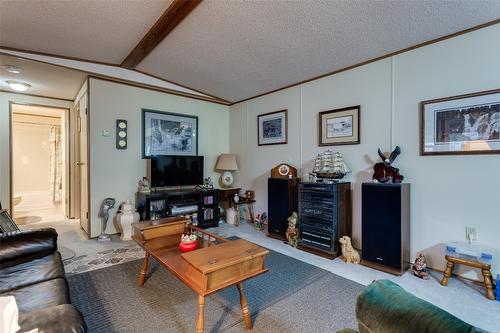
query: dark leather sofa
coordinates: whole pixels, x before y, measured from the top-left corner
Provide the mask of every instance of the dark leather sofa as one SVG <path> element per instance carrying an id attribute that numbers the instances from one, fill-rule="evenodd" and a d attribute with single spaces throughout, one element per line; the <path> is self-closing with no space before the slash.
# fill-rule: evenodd
<path id="1" fill-rule="evenodd" d="M 0 234 L 0 296 L 14 296 L 19 309 L 19 323 L 22 333 L 38 327 L 38 333 L 79 333 L 86 332 L 86 325 L 80 312 L 71 304 L 68 286 L 61 257 L 57 249 L 57 232 L 51 228 L 37 230 L 21 231 Z"/>

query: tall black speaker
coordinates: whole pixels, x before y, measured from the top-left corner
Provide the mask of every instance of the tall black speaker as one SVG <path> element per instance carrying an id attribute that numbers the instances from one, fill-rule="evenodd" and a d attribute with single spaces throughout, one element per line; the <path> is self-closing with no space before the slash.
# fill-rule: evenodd
<path id="1" fill-rule="evenodd" d="M 398 184 L 362 183 L 362 263 L 367 266 L 382 270 L 397 275 L 402 275 L 410 266 L 410 184 L 406 183 Z"/>
<path id="2" fill-rule="evenodd" d="M 298 193 L 298 187 L 299 179 L 297 178 L 286 179 L 282 178 L 268 178 L 268 235 L 271 237 L 281 239 L 286 239 L 285 236 L 288 224 L 287 218 L 291 215 L 293 211 L 297 211 Z"/>

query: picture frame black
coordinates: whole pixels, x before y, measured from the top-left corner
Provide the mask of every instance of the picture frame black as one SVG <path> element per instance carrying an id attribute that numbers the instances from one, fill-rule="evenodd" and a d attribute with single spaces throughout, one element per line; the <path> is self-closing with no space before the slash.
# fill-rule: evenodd
<path id="1" fill-rule="evenodd" d="M 361 106 L 359 105 L 342 108 L 319 112 L 318 117 L 318 146 L 357 145 L 355 144 L 360 144 L 361 132 L 361 121 L 360 116 Z M 329 128 L 334 127 L 336 121 L 338 125 L 342 125 L 342 121 L 347 121 L 350 127 L 343 129 L 336 129 L 337 133 L 334 132 L 335 128 Z M 334 124 L 329 124 L 329 122 L 333 122 Z"/>
<path id="2" fill-rule="evenodd" d="M 288 110 L 286 109 L 280 110 L 261 114 L 257 116 L 257 140 L 258 146 L 263 146 L 283 144 L 288 144 Z M 278 135 L 273 138 L 266 138 L 265 135 L 266 130 L 265 128 L 265 122 L 271 122 L 274 121 L 279 121 L 279 126 Z"/>
<path id="3" fill-rule="evenodd" d="M 478 92 L 429 100 L 420 102 L 420 109 L 419 140 L 421 156 L 444 155 L 467 155 L 490 154 L 500 154 L 500 136 L 498 123 L 500 118 L 500 88 Z M 496 132 L 494 128 L 492 125 L 496 125 Z"/>
<path id="4" fill-rule="evenodd" d="M 198 117 L 193 115 L 169 112 L 142 108 L 141 125 L 141 151 L 143 159 L 149 159 L 153 156 L 171 155 L 198 156 L 198 140 L 199 132 Z M 186 132 L 186 128 L 182 129 L 182 133 L 175 133 L 171 135 L 177 135 L 180 137 L 173 140 L 182 141 L 179 147 L 172 147 L 164 149 L 158 149 L 159 147 L 154 147 L 154 143 L 151 138 L 152 134 L 152 128 L 147 124 L 151 119 L 158 120 L 158 126 L 156 130 L 164 131 L 165 129 L 162 122 L 184 122 L 184 127 L 187 123 L 190 127 L 190 139 L 189 144 L 185 143 L 186 137 L 189 131 Z M 186 147 L 181 147 L 187 144 L 191 148 L 183 150 Z M 161 133 L 162 137 L 167 133 Z M 177 148 L 181 150 L 176 150 Z"/>

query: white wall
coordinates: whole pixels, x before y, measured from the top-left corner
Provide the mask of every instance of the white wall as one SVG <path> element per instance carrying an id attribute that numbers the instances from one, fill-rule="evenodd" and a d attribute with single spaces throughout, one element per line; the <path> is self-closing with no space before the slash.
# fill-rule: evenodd
<path id="1" fill-rule="evenodd" d="M 47 106 L 62 107 L 71 109 L 73 107 L 73 103 L 68 101 L 46 98 L 36 97 L 12 93 L 0 92 L 0 199 L 3 208 L 9 209 L 10 195 L 10 187 L 9 174 L 10 170 L 9 141 L 10 134 L 9 123 L 9 102 L 12 102 L 22 104 L 34 104 Z"/>
<path id="2" fill-rule="evenodd" d="M 345 178 L 353 183 L 353 237 L 355 246 L 361 247 L 360 187 L 362 182 L 371 180 L 372 166 L 378 160 L 377 147 L 389 152 L 396 144 L 403 149 L 395 164 L 411 185 L 411 249 L 412 259 L 420 250 L 427 254 L 429 266 L 444 270 L 443 242 L 454 239 L 463 240 L 466 226 L 477 227 L 479 241 L 497 247 L 500 233 L 500 212 L 498 208 L 500 183 L 500 155 L 454 156 L 419 157 L 419 101 L 491 89 L 500 88 L 500 28 L 499 24 L 347 71 L 234 105 L 230 113 L 230 150 L 237 155 L 242 167 L 236 176 L 240 186 L 256 191 L 257 213 L 267 210 L 267 185 L 265 180 L 270 174 L 269 170 L 281 161 L 297 166 L 304 177 L 311 170 L 313 160 L 317 153 L 325 151 L 327 147 L 318 147 L 318 112 L 361 104 L 361 144 L 352 146 L 331 146 L 332 150 L 342 152 L 347 163 L 354 172 Z M 289 144 L 257 147 L 257 114 L 288 108 L 289 115 L 288 132 Z M 460 272 L 470 277 L 477 276 L 461 268 Z M 498 271 L 500 260 L 498 256 L 494 270 Z"/>
<path id="3" fill-rule="evenodd" d="M 96 216 L 103 198 L 112 197 L 116 199 L 118 205 L 128 199 L 134 201 L 138 180 L 146 175 L 146 160 L 141 159 L 141 116 L 143 108 L 198 116 L 199 131 L 198 144 L 198 154 L 205 156 L 205 177 L 210 176 L 216 182 L 220 175 L 213 171 L 217 156 L 221 153 L 229 152 L 229 107 L 221 105 L 177 96 L 97 79 L 90 79 L 89 95 L 90 99 L 90 145 L 91 237 L 97 236 L 100 232 L 101 219 Z M 115 119 L 128 119 L 128 148 L 124 150 L 116 150 L 115 145 Z M 114 233 L 116 228 L 109 222 L 107 232 Z M 111 136 L 107 137 L 102 136 L 103 129 L 111 131 Z"/>
<path id="4" fill-rule="evenodd" d="M 13 114 L 12 130 L 13 150 L 12 154 L 14 195 L 18 192 L 35 191 L 45 191 L 49 192 L 50 176 L 50 148 L 49 137 L 52 125 L 61 126 L 61 118 L 50 118 L 27 115 Z"/>

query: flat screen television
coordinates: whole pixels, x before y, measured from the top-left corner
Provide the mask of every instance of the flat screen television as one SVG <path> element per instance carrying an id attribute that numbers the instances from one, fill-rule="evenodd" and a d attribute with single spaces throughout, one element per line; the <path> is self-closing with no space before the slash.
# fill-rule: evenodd
<path id="1" fill-rule="evenodd" d="M 203 156 L 153 156 L 150 161 L 150 168 L 149 172 L 151 185 L 152 188 L 159 187 L 180 186 L 197 185 L 203 183 Z"/>

